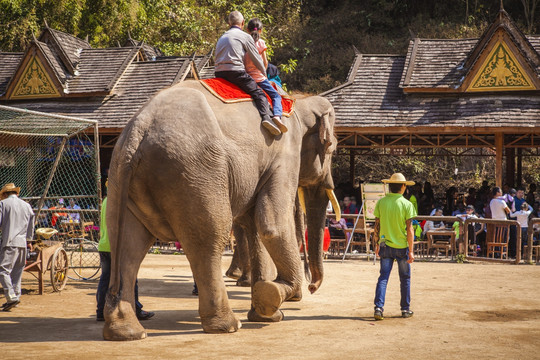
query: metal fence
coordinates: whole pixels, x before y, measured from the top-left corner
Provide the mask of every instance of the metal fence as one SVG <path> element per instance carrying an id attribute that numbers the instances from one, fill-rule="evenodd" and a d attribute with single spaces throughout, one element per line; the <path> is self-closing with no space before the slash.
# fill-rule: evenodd
<path id="1" fill-rule="evenodd" d="M 30 203 L 36 214 L 36 226 L 58 228 L 64 223 L 92 223 L 90 232 L 99 228 L 99 212 L 101 193 L 99 162 L 98 128 L 97 121 L 88 120 L 14 108 L 0 105 L 0 186 L 7 183 L 13 183 L 21 188 L 20 197 Z"/>

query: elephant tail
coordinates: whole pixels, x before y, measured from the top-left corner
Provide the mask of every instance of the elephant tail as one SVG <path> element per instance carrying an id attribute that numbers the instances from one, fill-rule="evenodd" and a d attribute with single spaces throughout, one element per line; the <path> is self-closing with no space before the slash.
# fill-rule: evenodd
<path id="1" fill-rule="evenodd" d="M 128 123 L 115 146 L 111 161 L 109 179 L 108 196 L 106 214 L 107 229 L 110 243 L 111 257 L 111 284 L 115 284 L 119 287 L 121 274 L 118 268 L 123 251 L 122 246 L 129 246 L 123 238 L 123 234 L 125 229 L 125 214 L 127 210 L 129 198 L 129 190 L 131 182 L 140 159 L 139 147 L 146 134 L 148 122 L 144 115 L 138 114 Z M 121 288 L 109 289 L 112 294 L 120 295 Z"/>

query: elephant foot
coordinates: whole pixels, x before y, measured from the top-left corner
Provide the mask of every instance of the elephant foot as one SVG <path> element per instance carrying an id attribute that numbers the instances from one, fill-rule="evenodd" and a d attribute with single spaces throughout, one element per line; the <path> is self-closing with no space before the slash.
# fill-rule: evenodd
<path id="1" fill-rule="evenodd" d="M 231 312 L 228 316 L 224 317 L 217 317 L 217 316 L 207 319 L 202 318 L 202 323 L 203 331 L 207 333 L 232 333 L 238 331 L 242 326 L 240 320 Z"/>
<path id="2" fill-rule="evenodd" d="M 117 308 L 109 312 L 105 312 L 105 318 L 106 320 L 103 331 L 103 336 L 105 340 L 118 341 L 127 341 L 144 339 L 147 335 L 145 330 L 141 325 L 137 319 L 134 311 L 129 303 L 121 302 Z"/>
<path id="3" fill-rule="evenodd" d="M 274 315 L 278 310 L 284 299 L 284 296 L 282 295 L 280 287 L 277 283 L 269 281 L 259 281 L 253 286 L 252 293 L 252 303 L 255 310 L 258 314 L 264 317 L 270 317 Z"/>
<path id="4" fill-rule="evenodd" d="M 247 276 L 242 275 L 240 278 L 238 278 L 236 285 L 242 287 L 250 287 L 251 285 L 251 278 Z"/>
<path id="5" fill-rule="evenodd" d="M 292 296 L 285 301 L 292 302 L 296 302 L 301 301 L 302 297 L 302 291 L 301 289 L 297 289 L 299 290 L 295 293 L 291 295 Z"/>
<path id="6" fill-rule="evenodd" d="M 272 316 L 268 317 L 259 315 L 255 310 L 253 306 L 248 313 L 248 320 L 252 322 L 279 322 L 283 320 L 284 316 L 283 312 L 280 310 L 276 311 Z"/>
<path id="7" fill-rule="evenodd" d="M 231 267 L 226 271 L 225 275 L 230 278 L 236 280 L 241 278 L 242 276 L 242 271 L 237 267 Z"/>

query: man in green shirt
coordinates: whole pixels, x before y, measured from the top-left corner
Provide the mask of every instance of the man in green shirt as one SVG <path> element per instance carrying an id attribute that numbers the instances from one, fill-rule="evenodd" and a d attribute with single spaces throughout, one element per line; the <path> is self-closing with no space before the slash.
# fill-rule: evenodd
<path id="1" fill-rule="evenodd" d="M 395 173 L 388 179 L 382 180 L 383 183 L 388 183 L 390 192 L 377 202 L 374 212 L 376 218 L 375 227 L 376 253 L 380 258 L 380 275 L 378 279 L 374 303 L 375 307 L 374 316 L 376 320 L 384 320 L 383 314 L 387 284 L 395 260 L 398 264 L 401 288 L 401 307 L 402 317 L 409 318 L 414 314 L 410 309 L 410 282 L 411 270 L 410 265 L 414 260 L 413 244 L 414 240 L 413 219 L 417 214 L 412 203 L 403 197 L 407 185 L 414 185 L 414 181 L 407 181 L 402 173 Z"/>

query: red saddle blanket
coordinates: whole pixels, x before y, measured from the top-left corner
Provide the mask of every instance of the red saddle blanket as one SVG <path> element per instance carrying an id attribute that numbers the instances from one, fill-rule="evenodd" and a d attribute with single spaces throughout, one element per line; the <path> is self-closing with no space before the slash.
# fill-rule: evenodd
<path id="1" fill-rule="evenodd" d="M 246 93 L 237 86 L 221 78 L 211 78 L 209 79 L 200 80 L 203 86 L 207 89 L 214 95 L 222 101 L 226 103 L 233 103 L 245 101 L 253 101 L 250 95 Z M 289 117 L 294 110 L 295 99 L 286 96 L 282 96 L 283 115 Z M 272 104 L 270 97 L 265 93 L 270 105 Z M 274 87 L 277 86 L 271 82 Z"/>

